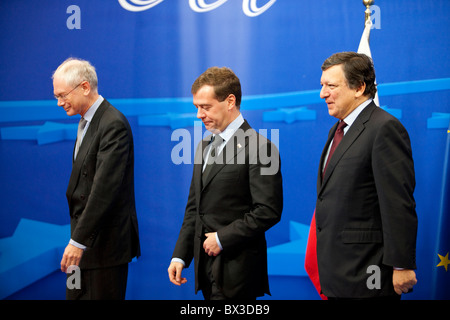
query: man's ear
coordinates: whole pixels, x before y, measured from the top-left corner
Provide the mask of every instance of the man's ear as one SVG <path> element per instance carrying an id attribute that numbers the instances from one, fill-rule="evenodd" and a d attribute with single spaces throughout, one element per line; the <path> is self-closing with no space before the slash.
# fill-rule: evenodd
<path id="1" fill-rule="evenodd" d="M 362 82 L 360 86 L 358 87 L 360 88 L 357 88 L 355 93 L 355 97 L 358 98 L 364 95 L 364 94 L 366 87 L 366 83 L 364 82 Z"/>
<path id="2" fill-rule="evenodd" d="M 226 99 L 229 112 L 233 107 L 236 107 L 236 98 L 234 94 L 230 94 Z"/>
<path id="3" fill-rule="evenodd" d="M 87 81 L 83 81 L 80 86 L 81 86 L 83 90 L 83 94 L 86 96 L 89 95 L 90 91 L 91 91 L 91 87 L 89 82 Z"/>

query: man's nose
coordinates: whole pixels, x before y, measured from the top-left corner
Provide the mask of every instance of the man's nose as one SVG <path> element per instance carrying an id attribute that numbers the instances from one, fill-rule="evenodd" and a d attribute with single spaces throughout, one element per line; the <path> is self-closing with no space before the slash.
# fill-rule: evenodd
<path id="1" fill-rule="evenodd" d="M 204 114 L 203 110 L 200 108 L 198 108 L 197 113 L 197 118 L 201 119 L 204 118 L 205 115 Z"/>
<path id="2" fill-rule="evenodd" d="M 325 87 L 322 87 L 320 91 L 320 98 L 323 99 L 327 97 L 328 95 L 328 90 L 325 89 Z"/>

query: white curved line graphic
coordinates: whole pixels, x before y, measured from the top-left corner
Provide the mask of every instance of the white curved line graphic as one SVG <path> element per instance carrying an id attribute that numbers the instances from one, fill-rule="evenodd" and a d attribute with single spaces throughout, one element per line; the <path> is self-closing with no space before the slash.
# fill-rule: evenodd
<path id="1" fill-rule="evenodd" d="M 277 0 L 271 0 L 261 7 L 257 7 L 256 0 L 243 0 L 242 8 L 245 15 L 249 16 L 250 17 L 255 17 L 261 14 L 271 7 L 276 1 Z"/>
<path id="2" fill-rule="evenodd" d="M 219 0 L 215 2 L 210 4 L 206 4 L 204 0 L 189 0 L 189 4 L 192 10 L 196 12 L 205 12 L 210 11 L 220 6 L 228 0 Z"/>
<path id="3" fill-rule="evenodd" d="M 119 4 L 125 9 L 129 11 L 136 12 L 138 12 L 146 10 L 155 6 L 165 0 L 118 0 Z"/>

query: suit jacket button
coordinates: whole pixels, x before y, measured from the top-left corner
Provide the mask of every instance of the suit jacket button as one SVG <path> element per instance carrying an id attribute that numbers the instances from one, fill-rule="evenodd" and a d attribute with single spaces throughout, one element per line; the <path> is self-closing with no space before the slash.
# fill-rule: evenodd
<path id="1" fill-rule="evenodd" d="M 80 195 L 80 199 L 83 200 L 85 200 L 85 195 Z"/>

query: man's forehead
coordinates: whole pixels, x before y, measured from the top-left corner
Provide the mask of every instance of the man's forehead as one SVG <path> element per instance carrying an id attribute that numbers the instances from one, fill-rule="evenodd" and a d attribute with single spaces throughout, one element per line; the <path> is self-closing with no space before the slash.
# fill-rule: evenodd
<path id="1" fill-rule="evenodd" d="M 194 104 L 208 104 L 213 100 L 217 100 L 217 98 L 213 87 L 211 86 L 205 85 L 200 88 L 197 92 L 193 94 L 193 98 Z"/>
<path id="2" fill-rule="evenodd" d="M 333 81 L 345 80 L 344 73 L 341 65 L 335 65 L 323 71 L 322 74 L 321 80 L 324 81 L 328 81 L 332 80 Z"/>
<path id="3" fill-rule="evenodd" d="M 66 81 L 63 80 L 59 78 L 55 77 L 53 80 L 53 83 L 54 91 L 63 91 L 68 89 L 68 85 L 67 85 Z"/>

